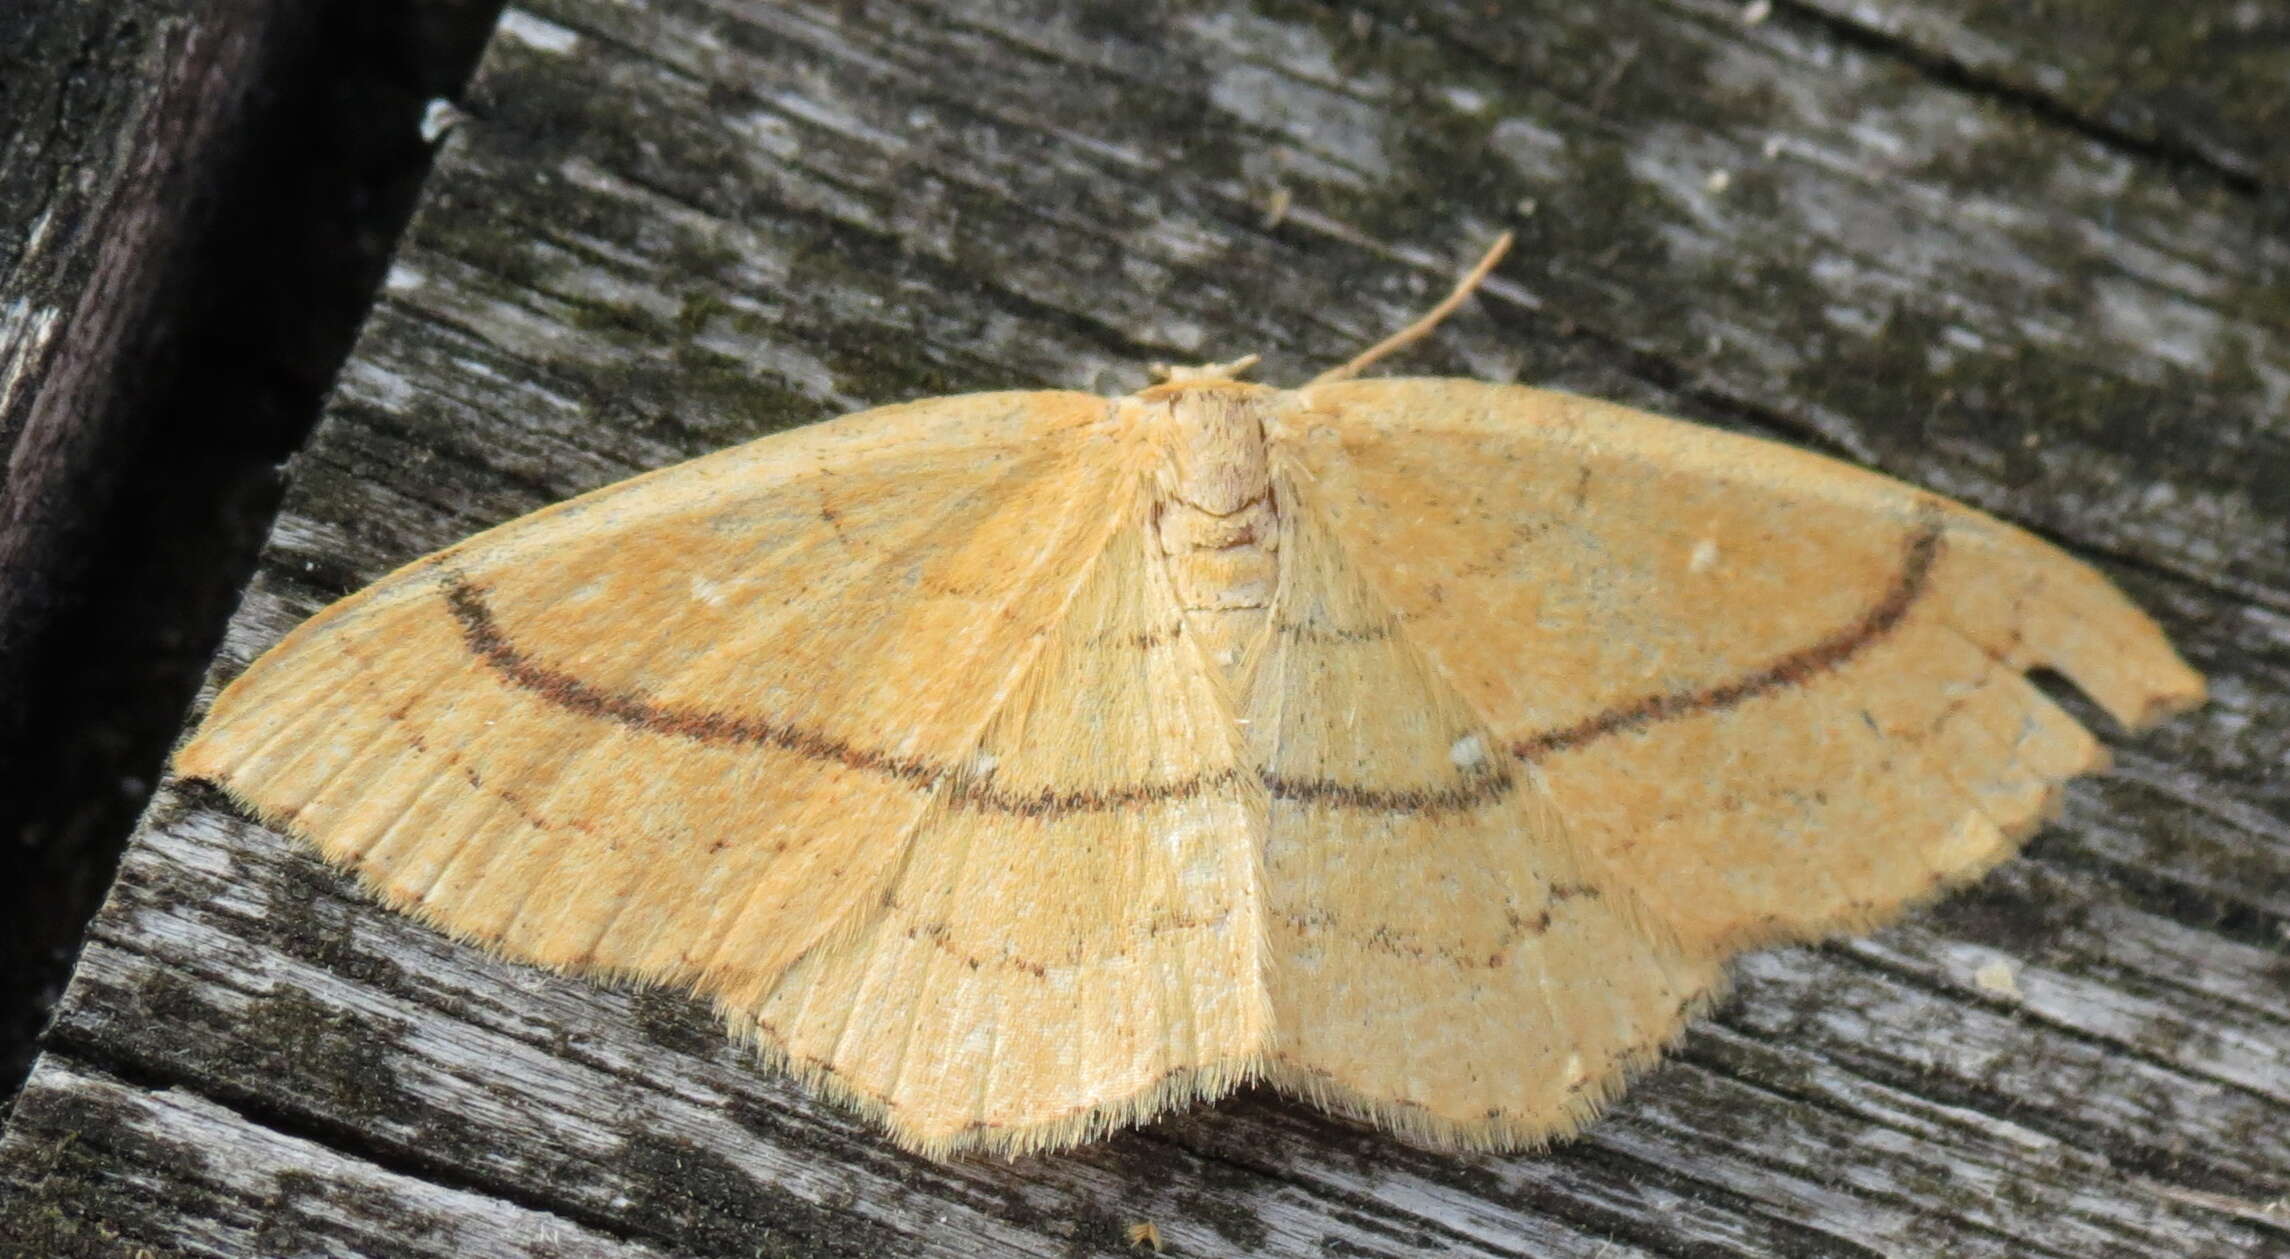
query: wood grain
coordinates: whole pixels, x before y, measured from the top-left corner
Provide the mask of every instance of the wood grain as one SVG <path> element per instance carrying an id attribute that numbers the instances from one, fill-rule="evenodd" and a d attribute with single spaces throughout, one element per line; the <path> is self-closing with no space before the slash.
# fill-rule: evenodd
<path id="1" fill-rule="evenodd" d="M 134 845 L 0 1151 L 0 1233 L 69 1254 L 1120 1254 L 1129 1222 L 1155 1222 L 1173 1254 L 2246 1255 L 2290 1250 L 2290 775 L 2290 242 L 2273 216 L 2283 155 L 2264 92 L 2205 96 L 2224 147 L 2201 163 L 2164 155 L 2054 78 L 2106 76 L 2120 49 L 2027 36 L 1986 60 L 1865 23 L 1853 7 L 1784 3 L 1750 26 L 1733 3 L 1204 5 L 1141 13 L 1124 6 L 552 0 L 509 10 L 381 301 L 341 382 L 217 667 L 225 679 L 307 613 L 402 561 L 558 497 L 745 437 L 875 403 L 981 387 L 1135 388 L 1148 361 L 1266 353 L 1268 380 L 1297 381 L 1405 321 L 1501 226 L 1522 240 L 1480 304 L 1398 368 L 1567 387 L 1838 452 L 2027 525 L 2100 564 L 2147 605 L 2213 684 L 2208 708 L 2116 751 L 2116 771 L 2072 790 L 2066 817 L 1985 882 L 1872 939 L 1756 955 L 1726 1005 L 1583 1139 L 1537 1158 L 1431 1156 L 1257 1095 L 1055 1159 L 933 1167 L 895 1153 L 857 1123 L 744 1062 L 696 1006 L 544 976 L 459 947 L 360 898 L 319 863 L 196 788 L 164 788 Z M 1976 30 L 1991 5 L 1918 4 Z M 1995 960 L 2013 968 L 2018 998 L 1974 977 Z"/>

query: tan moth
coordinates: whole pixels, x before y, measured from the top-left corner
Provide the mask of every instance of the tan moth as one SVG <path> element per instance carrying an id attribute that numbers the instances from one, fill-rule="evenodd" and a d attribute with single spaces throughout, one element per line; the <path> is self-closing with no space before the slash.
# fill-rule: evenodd
<path id="1" fill-rule="evenodd" d="M 2052 668 L 2133 729 L 2199 703 L 2204 689 L 2153 623 L 2092 569 L 2017 528 L 1893 480 L 1793 449 L 1550 391 L 1456 380 L 1353 378 L 1461 302 L 1501 247 L 1434 313 L 1356 360 L 1294 391 L 1238 381 L 1239 364 L 1182 370 L 1128 398 L 1040 390 L 927 399 L 779 434 L 588 493 L 414 562 L 302 624 L 226 689 L 175 762 L 352 871 L 386 903 L 523 962 L 685 987 L 714 1001 L 734 1034 L 923 1154 L 1054 1149 L 1259 1081 L 1436 1147 L 1517 1148 L 1574 1131 L 1683 1029 L 1738 950 L 1870 927 L 2000 862 L 2050 814 L 2063 781 L 2103 764 L 2102 746 L 2022 675 Z"/>

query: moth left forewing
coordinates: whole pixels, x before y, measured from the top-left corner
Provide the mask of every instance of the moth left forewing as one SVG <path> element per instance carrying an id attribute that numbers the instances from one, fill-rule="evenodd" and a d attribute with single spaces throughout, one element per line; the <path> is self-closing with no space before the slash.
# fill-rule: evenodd
<path id="1" fill-rule="evenodd" d="M 712 996 L 756 987 L 868 907 L 939 772 L 961 753 L 1104 536 L 1103 506 L 1086 501 L 1102 452 L 1103 400 L 1072 394 L 1001 394 L 889 408 L 778 436 L 628 481 L 505 525 L 394 573 L 299 627 L 226 689 L 176 761 L 360 875 L 389 903 L 519 959 L 691 984 Z"/>
<path id="2" fill-rule="evenodd" d="M 1318 484 L 1331 527 L 1437 668 L 1481 714 L 1512 757 L 1544 772 L 1570 831 L 1633 885 L 1690 945 L 1713 957 L 1752 943 L 1867 926 L 2000 860 L 2043 819 L 2061 781 L 2101 763 L 2096 741 L 2021 675 L 2036 664 L 2059 669 L 2126 721 L 2190 705 L 2202 688 L 2147 618 L 2087 567 L 2011 527 L 1894 481 L 1800 451 L 1556 393 L 1459 381 L 1379 380 L 1312 389 L 1293 453 Z"/>

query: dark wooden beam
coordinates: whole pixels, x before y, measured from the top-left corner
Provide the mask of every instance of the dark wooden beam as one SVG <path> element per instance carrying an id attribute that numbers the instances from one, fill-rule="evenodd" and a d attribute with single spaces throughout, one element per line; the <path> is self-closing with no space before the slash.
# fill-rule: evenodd
<path id="1" fill-rule="evenodd" d="M 431 151 L 418 130 L 424 101 L 463 82 L 494 8 L 452 0 L 325 6 L 230 0 L 163 6 L 143 0 L 28 0 L 0 11 L 0 880 L 0 1095 L 13 1093 L 51 1003 L 277 507 L 277 467 L 301 442 L 367 308 Z"/>

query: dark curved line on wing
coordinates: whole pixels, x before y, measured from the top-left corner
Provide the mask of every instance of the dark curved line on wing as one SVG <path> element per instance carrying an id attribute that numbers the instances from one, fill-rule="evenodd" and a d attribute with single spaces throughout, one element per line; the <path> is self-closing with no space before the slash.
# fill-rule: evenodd
<path id="1" fill-rule="evenodd" d="M 1512 754 L 1529 762 L 1551 753 L 1574 749 L 1604 738 L 1703 713 L 1723 711 L 1759 697 L 1801 684 L 1820 674 L 1840 668 L 1891 633 L 1928 589 L 1931 572 L 1942 552 L 1946 525 L 1936 508 L 1926 508 L 1923 525 L 1907 539 L 1899 572 L 1885 593 L 1856 621 L 1821 639 L 1738 678 L 1704 688 L 1653 694 L 1607 709 L 1573 725 L 1535 734 L 1511 745 Z"/>
<path id="2" fill-rule="evenodd" d="M 1242 782 L 1243 770 L 1227 769 L 1171 781 L 1138 783 L 1097 790 L 1013 792 L 997 789 L 990 774 L 971 774 L 922 758 L 901 757 L 859 746 L 794 725 L 659 704 L 640 696 L 612 691 L 536 660 L 517 647 L 498 623 L 479 588 L 449 570 L 441 575 L 446 605 L 459 626 L 466 649 L 501 680 L 566 711 L 652 733 L 699 742 L 770 747 L 886 777 L 924 791 L 946 786 L 952 807 L 1033 817 L 1117 810 L 1210 794 Z M 1378 789 L 1319 780 L 1287 780 L 1266 771 L 1261 778 L 1271 797 L 1357 810 L 1408 813 L 1459 811 L 1502 798 L 1514 788 L 1507 773 L 1483 773 L 1453 788 Z"/>
<path id="3" fill-rule="evenodd" d="M 502 630 L 479 589 L 452 572 L 442 576 L 447 606 L 460 626 L 468 650 L 505 681 L 569 712 L 646 731 L 701 742 L 771 746 L 906 782 L 927 783 L 946 777 L 949 771 L 929 762 L 866 749 L 794 726 L 703 711 L 672 708 L 636 696 L 613 692 L 534 660 L 516 647 Z"/>
<path id="4" fill-rule="evenodd" d="M 1410 814 L 1461 813 L 1504 798 L 1515 789 L 1515 781 L 1508 773 L 1482 771 L 1468 775 L 1462 783 L 1451 787 L 1383 789 L 1346 784 L 1323 779 L 1292 781 L 1266 770 L 1262 777 L 1269 794 L 1275 799 L 1358 811 Z"/>
<path id="5" fill-rule="evenodd" d="M 1208 794 L 1243 781 L 1239 769 L 1227 769 L 1180 780 L 1126 784 L 1105 789 L 1062 792 L 1047 789 L 1030 793 L 1014 793 L 996 789 L 990 776 L 952 775 L 949 802 L 955 807 L 1033 817 L 1048 817 L 1080 812 L 1104 812 Z"/>

